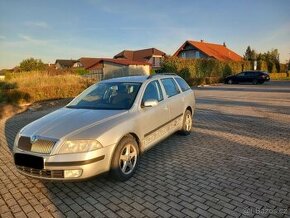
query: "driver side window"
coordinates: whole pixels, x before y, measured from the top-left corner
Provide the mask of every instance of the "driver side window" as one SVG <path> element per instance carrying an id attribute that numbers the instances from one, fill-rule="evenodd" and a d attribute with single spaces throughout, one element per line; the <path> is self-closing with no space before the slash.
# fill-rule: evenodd
<path id="1" fill-rule="evenodd" d="M 151 82 L 147 85 L 142 99 L 142 103 L 143 105 L 145 101 L 150 100 L 157 100 L 159 102 L 163 100 L 163 96 L 159 82 L 156 80 Z"/>

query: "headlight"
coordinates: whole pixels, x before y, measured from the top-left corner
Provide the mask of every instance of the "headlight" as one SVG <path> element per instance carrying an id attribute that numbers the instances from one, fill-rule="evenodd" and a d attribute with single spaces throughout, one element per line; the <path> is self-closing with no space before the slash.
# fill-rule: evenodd
<path id="1" fill-rule="evenodd" d="M 78 153 L 91 151 L 99 149 L 103 147 L 100 142 L 99 142 L 96 140 L 76 140 L 72 141 L 66 141 L 62 144 L 60 149 L 58 153 L 60 154 L 73 153 Z"/>

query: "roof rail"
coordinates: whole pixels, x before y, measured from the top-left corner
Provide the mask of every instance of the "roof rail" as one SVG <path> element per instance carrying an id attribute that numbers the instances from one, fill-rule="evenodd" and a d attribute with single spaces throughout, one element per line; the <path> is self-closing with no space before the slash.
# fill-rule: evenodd
<path id="1" fill-rule="evenodd" d="M 146 78 L 149 79 L 155 77 L 153 76 L 166 75 L 170 75 L 177 76 L 177 74 L 175 73 L 157 73 L 155 74 L 150 75 Z"/>

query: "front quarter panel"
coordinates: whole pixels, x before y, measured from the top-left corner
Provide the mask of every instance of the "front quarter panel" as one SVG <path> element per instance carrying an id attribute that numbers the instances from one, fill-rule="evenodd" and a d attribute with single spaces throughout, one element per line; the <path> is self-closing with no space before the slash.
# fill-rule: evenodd
<path id="1" fill-rule="evenodd" d="M 70 140 L 85 139 L 95 139 L 99 141 L 104 147 L 114 144 L 116 144 L 120 141 L 122 137 L 132 132 L 138 136 L 139 139 L 140 137 L 139 133 L 135 119 L 136 115 L 137 117 L 137 112 L 127 112 L 127 113 L 113 119 L 105 122 L 99 125 L 97 125 L 85 130 L 84 131 L 72 136 L 70 136 Z"/>

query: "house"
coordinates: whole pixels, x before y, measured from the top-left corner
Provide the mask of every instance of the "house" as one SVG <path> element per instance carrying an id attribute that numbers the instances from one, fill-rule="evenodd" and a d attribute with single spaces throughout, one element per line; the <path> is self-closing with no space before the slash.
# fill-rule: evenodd
<path id="1" fill-rule="evenodd" d="M 76 60 L 68 59 L 70 60 L 61 59 L 57 59 L 55 62 L 55 69 L 66 69 L 74 67 L 74 64 L 78 61 Z"/>
<path id="2" fill-rule="evenodd" d="M 150 75 L 150 64 L 146 62 L 135 61 L 124 59 L 101 58 L 100 58 L 80 58 L 78 61 L 82 66 L 85 69 L 91 72 L 93 74 L 100 75 L 102 76 L 97 78 L 106 79 L 116 77 L 128 76 L 137 75 Z"/>
<path id="3" fill-rule="evenodd" d="M 187 59 L 196 58 L 211 58 L 216 59 L 222 61 L 242 61 L 242 57 L 233 51 L 228 48 L 227 47 L 225 43 L 221 44 L 208 43 L 203 41 L 204 40 L 198 41 L 190 41 L 188 40 L 175 52 L 173 56 L 174 56 Z"/>
<path id="4" fill-rule="evenodd" d="M 113 57 L 115 58 L 113 59 L 124 59 L 132 61 L 138 61 L 145 62 L 149 63 L 152 67 L 154 69 L 158 69 L 160 66 L 162 60 L 166 55 L 167 54 L 155 48 L 147 48 L 149 49 L 135 50 L 124 50 Z"/>

